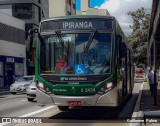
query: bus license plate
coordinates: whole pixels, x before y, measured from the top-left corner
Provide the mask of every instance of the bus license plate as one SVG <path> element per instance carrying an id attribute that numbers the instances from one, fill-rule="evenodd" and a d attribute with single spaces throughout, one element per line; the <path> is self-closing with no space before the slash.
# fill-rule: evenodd
<path id="1" fill-rule="evenodd" d="M 68 101 L 68 105 L 71 106 L 81 106 L 81 101 Z"/>

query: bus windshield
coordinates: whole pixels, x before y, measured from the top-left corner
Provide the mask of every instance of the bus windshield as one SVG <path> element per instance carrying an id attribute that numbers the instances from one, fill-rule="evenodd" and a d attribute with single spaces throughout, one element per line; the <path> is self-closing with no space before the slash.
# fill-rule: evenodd
<path id="1" fill-rule="evenodd" d="M 58 33 L 46 35 L 42 35 L 40 41 L 40 60 L 39 58 L 40 66 L 40 74 L 63 74 L 84 75 L 97 75 L 103 74 L 110 73 L 111 69 L 111 39 L 112 34 L 110 33 L 100 33 L 93 31 L 95 32 L 87 33 L 67 34 L 60 34 Z"/>

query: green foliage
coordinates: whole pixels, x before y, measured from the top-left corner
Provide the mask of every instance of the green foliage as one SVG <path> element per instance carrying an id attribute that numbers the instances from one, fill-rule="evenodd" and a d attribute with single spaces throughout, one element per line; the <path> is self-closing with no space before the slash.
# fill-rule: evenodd
<path id="1" fill-rule="evenodd" d="M 133 31 L 132 32 L 127 38 L 129 46 L 132 48 L 133 55 L 133 59 L 135 63 L 140 64 L 140 63 L 142 64 L 146 64 L 147 60 L 147 45 L 148 35 L 150 20 L 150 10 L 148 10 L 143 7 L 141 7 L 141 8 L 135 11 L 129 11 L 127 14 L 132 17 L 133 22 L 131 26 L 130 24 L 130 29 L 131 27 Z"/>

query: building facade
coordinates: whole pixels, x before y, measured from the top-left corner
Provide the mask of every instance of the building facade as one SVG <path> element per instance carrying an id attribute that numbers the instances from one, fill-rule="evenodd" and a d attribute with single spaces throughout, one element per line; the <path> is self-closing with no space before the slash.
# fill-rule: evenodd
<path id="1" fill-rule="evenodd" d="M 76 13 L 76 0 L 49 0 L 49 16 L 50 18 L 60 16 L 71 15 L 75 15 Z"/>
<path id="2" fill-rule="evenodd" d="M 25 35 L 25 22 L 23 21 L 13 17 L 0 12 L 0 53 L 0 88 L 6 88 L 10 86 L 15 80 L 17 78 L 26 74 L 26 54 Z"/>
<path id="3" fill-rule="evenodd" d="M 81 0 L 81 10 L 82 12 L 87 11 L 90 7 L 90 0 Z"/>
<path id="4" fill-rule="evenodd" d="M 88 8 L 88 10 L 84 11 L 76 11 L 76 14 L 79 15 L 100 15 L 105 16 L 110 15 L 107 9 L 103 9 L 93 8 Z"/>
<path id="5" fill-rule="evenodd" d="M 148 65 L 149 67 L 153 67 L 155 72 L 156 73 L 160 73 L 160 50 L 159 52 L 160 48 L 160 1 L 158 0 L 153 0 L 152 6 L 151 17 L 149 32 L 148 43 L 148 49 L 147 53 L 148 51 L 147 57 L 148 55 Z M 156 75 L 155 73 L 155 78 L 156 76 Z"/>
<path id="6" fill-rule="evenodd" d="M 0 11 L 7 14 L 22 20 L 25 22 L 25 29 L 26 33 L 25 34 L 27 49 L 27 57 L 26 55 L 27 61 L 27 74 L 32 75 L 30 74 L 34 74 L 34 59 L 33 57 L 35 50 L 33 46 L 33 36 L 31 36 L 31 40 L 30 38 L 28 42 L 28 31 L 33 28 L 38 28 L 39 24 L 39 22 L 43 19 L 48 18 L 49 11 L 48 7 L 49 5 L 48 0 L 0 0 Z"/>
<path id="7" fill-rule="evenodd" d="M 22 20 L 28 25 L 26 25 L 26 29 L 29 29 L 31 27 L 38 26 L 40 21 L 45 18 L 48 18 L 48 0 L 26 0 L 28 1 L 24 0 L 0 0 L 0 11 L 7 14 Z"/>

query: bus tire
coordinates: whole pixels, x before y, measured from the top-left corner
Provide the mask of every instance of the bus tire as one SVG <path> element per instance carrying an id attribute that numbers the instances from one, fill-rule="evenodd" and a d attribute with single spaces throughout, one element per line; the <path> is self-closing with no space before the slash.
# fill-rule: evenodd
<path id="1" fill-rule="evenodd" d="M 12 92 L 13 95 L 16 95 L 16 92 Z"/>
<path id="2" fill-rule="evenodd" d="M 34 98 L 27 98 L 29 102 L 33 102 Z"/>
<path id="3" fill-rule="evenodd" d="M 58 106 L 59 110 L 63 111 L 67 111 L 69 108 L 69 106 Z"/>
<path id="4" fill-rule="evenodd" d="M 132 89 L 130 92 L 130 97 L 134 96 L 133 95 Z"/>

